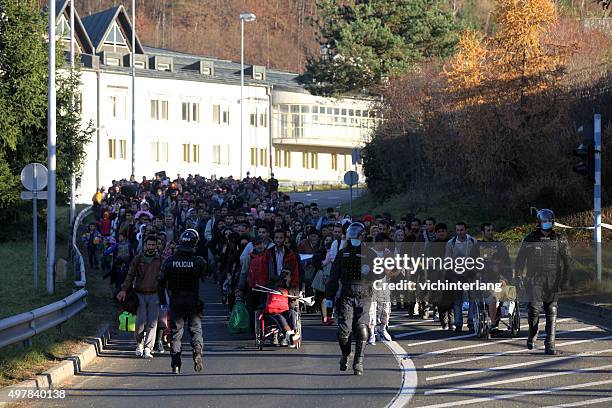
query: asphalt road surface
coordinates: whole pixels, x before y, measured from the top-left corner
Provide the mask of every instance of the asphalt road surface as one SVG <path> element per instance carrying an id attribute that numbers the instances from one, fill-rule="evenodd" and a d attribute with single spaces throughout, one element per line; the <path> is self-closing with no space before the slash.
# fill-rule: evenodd
<path id="1" fill-rule="evenodd" d="M 287 193 L 291 196 L 291 201 L 302 202 L 306 204 L 316 203 L 322 210 L 329 207 L 336 209 L 338 209 L 342 203 L 348 203 L 350 199 L 350 192 L 349 188 L 344 190 L 317 191 L 311 192 L 303 192 Z M 366 191 L 361 188 L 357 189 L 353 188 L 353 197 L 354 199 L 362 195 Z"/>
<path id="2" fill-rule="evenodd" d="M 189 407 L 356 407 L 440 407 L 476 405 L 490 407 L 568 407 L 579 406 L 612 407 L 612 332 L 599 323 L 580 317 L 580 311 L 561 306 L 557 345 L 564 353 L 559 356 L 544 356 L 541 335 L 536 350 L 525 349 L 526 320 L 522 321 L 522 331 L 517 338 L 511 338 L 507 332 L 487 341 L 466 332 L 457 336 L 441 330 L 437 322 L 407 317 L 406 311 L 393 311 L 390 330 L 395 341 L 367 347 L 365 375 L 357 378 L 349 371 L 343 373 L 338 370 L 339 351 L 335 342 L 335 328 L 321 326 L 318 316 L 304 315 L 303 347 L 299 350 L 269 345 L 262 351 L 255 350 L 253 341 L 240 336 L 230 336 L 226 329 L 227 307 L 216 301 L 218 290 L 211 282 L 202 289 L 201 297 L 208 300 L 204 321 L 205 345 L 204 356 L 205 370 L 198 374 L 193 371 L 187 336 L 184 340 L 183 373 L 179 376 L 170 374 L 170 358 L 167 352 L 148 361 L 134 356 L 135 343 L 129 335 L 116 331 L 109 346 L 95 362 L 63 387 L 69 396 L 63 400 L 29 401 L 21 406 L 44 407 L 129 407 L 140 406 Z"/>

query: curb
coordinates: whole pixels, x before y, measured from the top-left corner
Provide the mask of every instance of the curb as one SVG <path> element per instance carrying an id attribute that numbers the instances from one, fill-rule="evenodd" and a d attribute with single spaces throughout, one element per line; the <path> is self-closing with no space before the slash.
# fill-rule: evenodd
<path id="1" fill-rule="evenodd" d="M 12 401 L 8 398 L 8 392 L 26 389 L 27 390 L 48 390 L 57 389 L 60 385 L 80 372 L 99 356 L 110 338 L 109 324 L 106 323 L 99 326 L 96 336 L 85 338 L 89 344 L 73 355 L 64 358 L 64 361 L 44 372 L 37 375 L 34 379 L 28 380 L 9 386 L 0 389 L 0 407 L 6 407 L 9 405 L 23 400 L 22 398 Z"/>

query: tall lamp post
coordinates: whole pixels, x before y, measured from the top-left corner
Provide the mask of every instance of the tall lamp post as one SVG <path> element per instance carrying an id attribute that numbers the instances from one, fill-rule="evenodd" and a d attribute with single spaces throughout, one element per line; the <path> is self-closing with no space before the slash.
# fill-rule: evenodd
<path id="1" fill-rule="evenodd" d="M 131 58 L 131 69 L 132 91 L 132 96 L 131 94 L 132 102 L 132 115 L 131 122 L 132 120 L 131 141 L 132 154 L 131 157 L 131 174 L 135 175 L 136 171 L 136 139 L 135 100 L 136 72 L 135 68 L 136 42 L 136 34 L 135 36 L 136 24 L 135 1 L 136 0 L 132 0 L 132 33 L 131 43 L 132 47 Z"/>
<path id="2" fill-rule="evenodd" d="M 48 139 L 48 168 L 47 233 L 47 257 L 46 262 L 47 280 L 46 284 L 48 294 L 54 294 L 54 275 L 56 236 L 56 130 L 56 94 L 55 77 L 56 73 L 55 66 L 56 60 L 55 55 L 56 49 L 55 45 L 56 37 L 56 5 L 54 0 L 48 1 L 48 10 L 49 14 L 48 21 L 48 36 L 49 40 L 48 45 Z"/>
<path id="3" fill-rule="evenodd" d="M 243 98 L 244 78 L 244 21 L 250 22 L 255 20 L 256 18 L 255 14 L 251 13 L 240 13 L 241 27 L 241 75 L 240 98 L 240 164 L 240 179 L 244 178 L 243 177 L 243 138 L 244 116 Z"/>

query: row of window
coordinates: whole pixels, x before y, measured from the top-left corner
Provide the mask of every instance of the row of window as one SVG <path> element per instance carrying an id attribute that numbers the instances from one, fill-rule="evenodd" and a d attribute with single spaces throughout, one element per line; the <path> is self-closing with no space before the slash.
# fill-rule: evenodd
<path id="1" fill-rule="evenodd" d="M 169 101 L 162 99 L 150 99 L 150 119 L 160 121 L 169 121 Z M 125 95 L 113 94 L 109 96 L 109 109 L 112 118 L 119 119 L 125 119 L 127 114 L 126 100 Z M 182 102 L 181 118 L 183 122 L 194 123 L 200 123 L 201 117 L 200 103 L 196 102 Z M 228 105 L 212 104 L 212 123 L 220 125 L 229 125 L 230 119 L 230 109 Z M 266 110 L 258 109 L 250 115 L 250 125 L 254 127 L 267 127 L 268 123 Z"/>
<path id="2" fill-rule="evenodd" d="M 127 144 L 126 140 L 116 139 L 108 139 L 109 159 L 127 159 Z M 212 164 L 229 165 L 230 161 L 230 145 L 212 145 Z M 152 158 L 153 162 L 169 162 L 169 142 L 152 142 L 151 146 Z M 200 163 L 200 145 L 196 144 L 182 144 L 182 161 L 188 163 Z M 250 164 L 254 167 L 260 166 L 264 167 L 268 167 L 268 155 L 267 148 L 250 148 Z M 274 165 L 278 168 L 291 168 L 291 151 L 276 148 L 275 152 Z M 302 152 L 302 168 L 307 169 L 319 169 L 318 152 Z M 337 153 L 331 153 L 331 169 L 336 171 L 339 170 L 339 158 Z M 344 161 L 343 171 L 350 169 L 351 159 L 351 155 L 341 155 Z"/>

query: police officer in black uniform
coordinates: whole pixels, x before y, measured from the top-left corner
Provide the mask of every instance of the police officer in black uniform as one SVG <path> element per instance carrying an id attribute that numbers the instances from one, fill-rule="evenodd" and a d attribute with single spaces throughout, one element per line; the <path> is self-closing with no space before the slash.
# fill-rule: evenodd
<path id="1" fill-rule="evenodd" d="M 527 342 L 527 349 L 533 349 L 538 332 L 539 314 L 543 308 L 546 316 L 546 326 L 545 353 L 549 355 L 561 354 L 555 347 L 557 308 L 558 297 L 562 286 L 566 286 L 569 281 L 569 277 L 571 262 L 571 256 L 568 241 L 561 233 L 557 233 L 554 229 L 554 213 L 548 209 L 543 209 L 537 212 L 537 228 L 525 237 L 520 248 L 515 265 L 515 276 L 523 276 L 525 265 L 527 269 L 525 283 L 528 301 L 528 316 L 529 330 Z"/>
<path id="2" fill-rule="evenodd" d="M 203 359 L 202 354 L 203 348 L 202 325 L 203 304 L 199 297 L 199 281 L 204 279 L 206 275 L 206 263 L 202 257 L 194 255 L 199 238 L 197 231 L 193 229 L 187 229 L 181 234 L 175 254 L 167 258 L 163 263 L 160 275 L 159 288 L 160 302 L 163 306 L 166 302 L 165 289 L 167 289 L 170 300 L 171 356 L 171 365 L 173 374 L 180 374 L 181 362 L 181 342 L 183 335 L 185 320 L 188 320 L 195 371 L 200 372 L 203 368 Z"/>
<path id="3" fill-rule="evenodd" d="M 356 341 L 353 365 L 354 375 L 363 375 L 363 365 L 364 351 L 368 338 L 369 312 L 373 294 L 373 282 L 376 278 L 372 266 L 372 258 L 376 255 L 373 251 L 362 246 L 362 241 L 366 236 L 364 224 L 356 222 L 350 225 L 346 233 L 347 247 L 339 251 L 333 264 L 328 282 L 326 286 L 326 306 L 331 309 L 340 281 L 342 285 L 341 294 L 337 304 L 338 318 L 338 329 L 337 336 L 342 354 L 340 362 L 340 371 L 347 370 L 349 357 L 351 353 L 351 332 Z"/>

